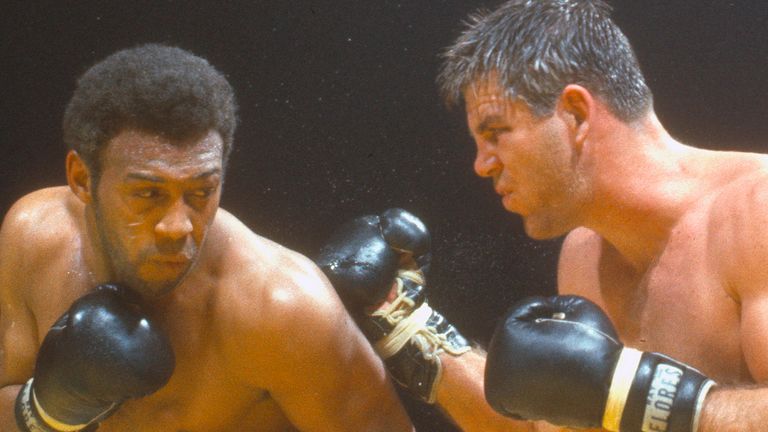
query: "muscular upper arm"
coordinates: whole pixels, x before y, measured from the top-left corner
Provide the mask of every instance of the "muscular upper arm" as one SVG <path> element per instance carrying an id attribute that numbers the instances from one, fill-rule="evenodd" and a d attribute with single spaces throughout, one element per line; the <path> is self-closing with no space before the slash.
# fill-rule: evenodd
<path id="1" fill-rule="evenodd" d="M 384 367 L 343 307 L 324 276 L 304 257 L 295 259 L 282 273 L 271 278 L 266 308 L 258 308 L 266 315 L 261 317 L 258 328 L 251 328 L 252 336 L 244 338 L 256 344 L 245 343 L 250 353 L 240 357 L 259 360 L 250 366 L 261 369 L 252 371 L 253 384 L 266 388 L 296 426 L 301 430 L 314 431 L 381 431 L 410 430 L 409 422 L 386 375 Z"/>
<path id="2" fill-rule="evenodd" d="M 0 387 L 12 384 L 21 384 L 32 375 L 38 345 L 36 324 L 32 313 L 27 306 L 22 279 L 25 258 L 27 258 L 26 223 L 23 201 L 13 206 L 4 219 L 0 232 Z"/>
<path id="3" fill-rule="evenodd" d="M 740 321 L 740 340 L 745 359 L 753 379 L 759 382 L 768 382 L 768 179 L 759 179 L 739 188 L 743 193 L 724 194 L 715 201 L 710 230 L 712 258 L 721 269 L 727 294 L 739 303 L 741 312 Z"/>

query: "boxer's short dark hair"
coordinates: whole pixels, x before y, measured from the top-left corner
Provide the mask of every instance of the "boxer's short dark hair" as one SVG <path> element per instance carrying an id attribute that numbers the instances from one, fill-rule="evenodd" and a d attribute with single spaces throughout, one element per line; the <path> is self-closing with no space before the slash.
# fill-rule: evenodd
<path id="1" fill-rule="evenodd" d="M 455 105 L 461 101 L 463 92 L 472 85 L 494 74 L 508 97 L 525 101 L 536 115 L 544 116 L 552 113 L 558 96 L 567 84 L 580 84 L 604 100 L 615 115 L 626 121 L 637 119 L 652 106 L 652 94 L 646 83 L 635 55 L 626 37 L 610 18 L 610 7 L 600 0 L 513 0 L 505 3 L 493 12 L 479 12 L 472 16 L 462 34 L 443 54 L 443 64 L 437 81 L 447 105 Z"/>
<path id="2" fill-rule="evenodd" d="M 87 70 L 79 79 L 72 98 L 66 108 L 63 120 L 63 138 L 68 147 L 76 151 L 98 179 L 100 171 L 100 152 L 110 140 L 124 130 L 133 129 L 158 134 L 174 141 L 192 138 L 211 130 L 218 131 L 223 141 L 223 164 L 225 165 L 232 148 L 237 119 L 237 109 L 233 89 L 223 74 L 210 65 L 206 60 L 180 48 L 154 44 L 148 44 L 116 52 Z"/>

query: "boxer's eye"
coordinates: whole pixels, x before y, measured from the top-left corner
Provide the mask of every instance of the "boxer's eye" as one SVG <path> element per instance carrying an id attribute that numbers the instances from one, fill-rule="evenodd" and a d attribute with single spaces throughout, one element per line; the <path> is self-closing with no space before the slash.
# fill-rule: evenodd
<path id="1" fill-rule="evenodd" d="M 135 191 L 133 195 L 138 198 L 147 199 L 154 199 L 159 198 L 161 194 L 157 189 L 153 189 L 149 188 L 151 189 L 143 189 L 136 191 Z"/>
<path id="2" fill-rule="evenodd" d="M 482 135 L 483 139 L 489 142 L 493 143 L 497 143 L 499 137 L 505 133 L 510 131 L 510 129 L 505 127 L 489 127 L 484 130 Z"/>
<path id="3" fill-rule="evenodd" d="M 216 189 L 216 187 L 202 187 L 200 188 L 194 189 L 186 193 L 184 198 L 187 203 L 191 206 L 196 209 L 201 210 L 207 206 L 209 202 L 209 199 Z"/>
<path id="4" fill-rule="evenodd" d="M 196 198 L 206 198 L 210 196 L 213 193 L 214 189 L 213 187 L 208 187 L 210 188 L 206 188 L 198 189 L 192 192 L 191 195 Z"/>

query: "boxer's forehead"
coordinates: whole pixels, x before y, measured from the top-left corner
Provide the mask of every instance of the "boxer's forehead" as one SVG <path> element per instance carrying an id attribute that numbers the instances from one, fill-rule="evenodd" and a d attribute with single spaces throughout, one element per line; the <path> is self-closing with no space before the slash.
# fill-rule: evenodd
<path id="1" fill-rule="evenodd" d="M 481 103 L 490 103 L 502 105 L 510 101 L 504 96 L 505 92 L 504 89 L 494 77 L 496 75 L 492 75 L 488 77 L 479 79 L 467 86 L 463 92 L 466 107 L 469 109 L 476 106 Z"/>
<path id="2" fill-rule="evenodd" d="M 467 87 L 463 93 L 467 118 L 469 126 L 473 130 L 487 123 L 495 123 L 512 121 L 520 111 L 524 111 L 528 107 L 522 101 L 513 99 L 508 96 L 505 89 L 500 85 L 493 75 L 487 78 L 479 79 Z"/>
<path id="3" fill-rule="evenodd" d="M 126 130 L 115 136 L 108 144 L 102 155 L 102 170 L 104 175 L 113 174 L 123 177 L 148 177 L 176 179 L 196 178 L 204 174 L 220 174 L 222 170 L 223 143 L 219 134 L 213 130 L 196 137 L 180 140 L 171 140 L 161 135 L 135 130 Z"/>

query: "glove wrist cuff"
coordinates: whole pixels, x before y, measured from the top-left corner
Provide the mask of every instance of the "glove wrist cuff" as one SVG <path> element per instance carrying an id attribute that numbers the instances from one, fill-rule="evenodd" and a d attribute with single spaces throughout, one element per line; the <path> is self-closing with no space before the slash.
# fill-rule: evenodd
<path id="1" fill-rule="evenodd" d="M 78 431 L 89 432 L 95 431 L 99 426 L 96 424 L 90 424 L 71 425 L 60 422 L 47 414 L 36 398 L 33 386 L 34 379 L 30 378 L 22 387 L 16 399 L 15 408 L 15 414 L 17 426 L 22 432 L 74 432 Z"/>
<path id="2" fill-rule="evenodd" d="M 642 357 L 642 352 L 638 350 L 630 348 L 623 348 L 621 352 L 613 374 L 603 417 L 602 426 L 606 430 L 614 432 L 619 431 L 622 417 L 627 399 L 638 368 Z"/>
<path id="3" fill-rule="evenodd" d="M 34 392 L 32 387 L 33 379 L 29 379 L 22 387 L 16 399 L 15 408 L 15 415 L 18 428 L 23 432 L 62 432 L 55 429 L 45 422 L 40 412 L 39 405 L 35 399 Z"/>
<path id="4" fill-rule="evenodd" d="M 389 334 L 375 343 L 374 348 L 381 358 L 385 360 L 391 357 L 398 352 L 418 333 L 426 330 L 426 323 L 434 312 L 430 306 L 425 302 L 415 310 L 407 316 L 401 319 L 392 329 Z M 433 351 L 437 351 L 437 346 L 434 346 Z"/>
<path id="5" fill-rule="evenodd" d="M 612 379 L 603 418 L 603 428 L 612 432 L 632 430 L 670 432 L 697 432 L 700 414 L 706 396 L 715 383 L 695 369 L 661 354 L 638 351 L 630 348 L 624 348 L 619 357 Z"/>
<path id="6" fill-rule="evenodd" d="M 50 416 L 43 408 L 40 404 L 35 394 L 34 389 L 32 389 L 31 392 L 35 410 L 45 424 L 50 425 L 54 430 L 64 432 L 76 432 L 81 430 L 88 426 L 87 424 L 83 424 L 73 425 L 61 422 Z"/>
<path id="7" fill-rule="evenodd" d="M 455 356 L 460 355 L 470 350 L 469 343 L 441 314 L 433 310 L 424 299 L 424 278 L 420 271 L 401 270 L 396 279 L 397 285 L 396 296 L 389 305 L 375 312 L 367 318 L 364 331 L 371 339 L 378 354 L 383 358 L 392 378 L 420 399 L 430 404 L 436 401 L 437 388 L 442 376 L 442 366 L 439 355 L 444 352 Z"/>

